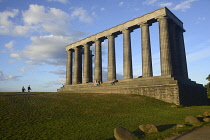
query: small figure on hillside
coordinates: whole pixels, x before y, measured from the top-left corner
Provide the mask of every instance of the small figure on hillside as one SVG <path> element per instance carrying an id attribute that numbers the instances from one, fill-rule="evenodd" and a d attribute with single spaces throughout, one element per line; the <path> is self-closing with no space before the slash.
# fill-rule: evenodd
<path id="1" fill-rule="evenodd" d="M 30 92 L 31 88 L 29 84 L 28 88 L 28 92 Z"/>
<path id="2" fill-rule="evenodd" d="M 97 80 L 98 86 L 100 86 L 101 85 L 101 81 L 99 80 Z"/>
<path id="3" fill-rule="evenodd" d="M 23 85 L 22 90 L 22 92 L 25 92 L 25 89 Z"/>
<path id="4" fill-rule="evenodd" d="M 112 83 L 111 81 L 111 85 L 115 85 L 116 82 L 117 84 L 118 80 L 114 79 Z"/>
<path id="5" fill-rule="evenodd" d="M 98 84 L 97 80 L 94 80 L 94 86 L 98 86 Z"/>

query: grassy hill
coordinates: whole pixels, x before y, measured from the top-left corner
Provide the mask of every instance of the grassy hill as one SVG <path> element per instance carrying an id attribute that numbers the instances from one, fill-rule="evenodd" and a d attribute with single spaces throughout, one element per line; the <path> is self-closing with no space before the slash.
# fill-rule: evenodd
<path id="1" fill-rule="evenodd" d="M 176 129 L 175 124 L 184 124 L 184 118 L 187 116 L 192 115 L 196 116 L 206 111 L 210 111 L 210 106 L 197 106 L 174 108 L 170 106 L 172 105 L 155 99 L 137 95 L 113 94 L 88 94 L 72 93 L 74 94 L 66 93 L 0 93 L 0 139 L 48 139 L 77 140 L 97 140 L 114 139 L 113 134 L 114 128 L 119 127 L 124 127 L 133 132 L 138 133 L 138 126 L 141 124 L 155 124 L 161 132 L 155 133 L 157 134 L 143 135 L 139 137 L 143 139 L 154 139 L 167 137 L 172 134 L 195 128 L 192 126 L 188 126 L 182 129 Z"/>

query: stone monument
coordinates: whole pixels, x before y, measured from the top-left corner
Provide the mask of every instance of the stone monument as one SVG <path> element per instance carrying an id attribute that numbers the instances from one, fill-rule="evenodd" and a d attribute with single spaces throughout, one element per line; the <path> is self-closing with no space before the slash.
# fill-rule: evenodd
<path id="1" fill-rule="evenodd" d="M 170 10 L 165 7 L 159 9 L 139 17 L 116 26 L 91 36 L 66 46 L 67 57 L 66 72 L 66 85 L 59 89 L 58 92 L 83 93 L 110 93 L 133 94 L 138 94 L 156 98 L 164 101 L 178 105 L 207 105 L 207 96 L 205 88 L 201 85 L 189 79 L 188 74 L 185 50 L 183 32 L 185 32 L 182 21 L 179 20 Z M 137 28 L 141 28 L 141 38 L 142 60 L 142 78 L 133 78 L 131 44 L 131 38 L 130 33 Z M 160 56 L 161 72 L 161 76 L 153 76 L 150 40 L 150 32 L 149 28 L 154 22 L 158 22 L 159 28 Z M 110 86 L 110 82 L 116 79 L 116 67 L 115 44 L 115 39 L 119 34 L 123 34 L 123 80 L 119 80 L 118 84 L 114 86 Z M 108 81 L 104 81 L 102 78 L 102 55 L 101 51 L 102 47 L 101 43 L 108 38 Z M 92 58 L 93 56 L 89 46 L 95 43 L 94 66 L 94 73 L 93 71 Z M 103 81 L 104 84 L 99 87 L 93 87 L 93 76 L 95 80 Z"/>

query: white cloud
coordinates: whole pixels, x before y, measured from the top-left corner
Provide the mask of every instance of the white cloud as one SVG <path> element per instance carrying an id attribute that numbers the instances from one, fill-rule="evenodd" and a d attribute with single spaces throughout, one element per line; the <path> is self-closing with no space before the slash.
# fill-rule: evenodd
<path id="1" fill-rule="evenodd" d="M 65 4 L 69 3 L 69 1 L 67 0 L 48 0 L 46 1 L 53 2 L 59 2 Z"/>
<path id="2" fill-rule="evenodd" d="M 34 25 L 41 23 L 53 23 L 57 22 L 59 23 L 65 21 L 70 18 L 69 14 L 68 14 L 63 11 L 59 9 L 53 8 L 47 8 L 43 6 L 40 6 L 35 4 L 31 4 L 29 7 L 29 9 L 27 11 L 23 12 L 23 19 L 25 24 L 31 25 L 35 24 Z"/>
<path id="3" fill-rule="evenodd" d="M 22 76 L 10 75 L 5 75 L 5 80 L 11 80 L 9 79 L 18 80 L 19 76 L 20 77 Z"/>
<path id="4" fill-rule="evenodd" d="M 204 22 L 206 19 L 206 17 L 198 17 L 196 24 L 198 24 Z"/>
<path id="5" fill-rule="evenodd" d="M 16 17 L 18 15 L 19 11 L 18 9 L 14 9 L 10 11 L 6 11 L 0 12 L 0 34 L 6 34 L 6 35 L 11 34 L 12 31 L 13 33 L 13 29 L 15 25 L 14 24 L 11 20 L 12 19 Z"/>
<path id="6" fill-rule="evenodd" d="M 25 72 L 27 70 L 31 71 L 32 73 L 34 70 L 34 66 L 30 65 L 26 66 L 25 66 L 19 69 L 18 70 L 18 71 Z"/>
<path id="7" fill-rule="evenodd" d="M 17 58 L 15 59 L 21 60 L 26 59 L 25 63 L 31 65 L 41 65 L 45 64 L 58 65 L 65 65 L 66 54 L 65 50 L 65 46 L 74 42 L 77 40 L 76 38 L 68 36 L 58 36 L 50 35 L 48 36 L 43 36 L 37 37 L 35 36 L 31 37 L 31 39 L 32 43 L 24 48 L 25 49 L 21 51 L 17 51 L 10 54 L 10 57 Z M 18 69 L 22 71 L 25 69 Z"/>
<path id="8" fill-rule="evenodd" d="M 60 75 L 65 75 L 66 73 L 66 71 L 64 70 L 57 70 L 55 71 L 51 71 L 49 72 L 55 74 Z"/>
<path id="9" fill-rule="evenodd" d="M 66 55 L 65 50 L 65 46 L 79 40 L 82 36 L 86 35 L 86 33 L 70 29 L 70 24 L 72 20 L 78 19 L 82 22 L 89 23 L 93 21 L 92 15 L 90 15 L 86 10 L 81 7 L 73 8 L 71 12 L 67 13 L 59 9 L 53 8 L 49 8 L 35 4 L 31 4 L 27 10 L 22 12 L 22 17 L 23 25 L 19 24 L 14 24 L 10 19 L 14 17 L 18 14 L 18 10 L 14 9 L 15 10 L 1 12 L 0 21 L 0 28 L 5 30 L 0 30 L 0 34 L 14 35 L 18 35 L 20 36 L 25 35 L 31 33 L 35 34 L 37 32 L 38 36 L 32 36 L 30 39 L 32 44 L 26 46 L 22 51 L 18 51 L 13 49 L 14 43 L 12 41 L 6 44 L 5 43 L 5 47 L 11 50 L 10 53 L 10 57 L 18 60 L 24 60 L 25 64 L 34 65 L 40 64 L 61 65 L 65 65 Z M 20 71 L 24 71 L 26 69 L 21 67 Z M 10 62 L 14 62 L 14 59 L 13 60 Z M 41 34 L 43 36 L 39 36 Z"/>
<path id="10" fill-rule="evenodd" d="M 143 4 L 147 5 L 151 5 L 155 3 L 157 0 L 145 0 L 147 1 L 143 2 Z"/>
<path id="11" fill-rule="evenodd" d="M 163 7 L 167 7 L 172 6 L 173 3 L 168 2 L 166 3 L 161 3 L 160 6 Z"/>
<path id="12" fill-rule="evenodd" d="M 89 15 L 87 11 L 81 7 L 77 8 L 79 7 L 75 8 L 73 8 L 73 11 L 71 15 L 74 19 L 75 17 L 79 19 L 81 22 L 90 23 L 93 21 L 93 18 Z"/>
<path id="13" fill-rule="evenodd" d="M 16 23 L 11 20 L 15 19 L 19 12 L 16 8 L 10 11 L 6 11 L 0 12 L 0 34 L 4 35 L 19 36 L 24 36 L 29 35 L 33 33 L 44 34 L 50 34 L 59 36 L 60 35 L 64 36 L 68 35 L 71 31 L 70 25 L 72 20 L 79 19 L 79 21 L 83 22 L 84 23 L 91 23 L 93 20 L 93 15 L 89 14 L 86 10 L 81 7 L 72 8 L 74 9 L 68 13 L 65 12 L 60 9 L 54 8 L 50 8 L 43 6 L 42 6 L 35 4 L 31 4 L 30 6 L 29 4 L 29 9 L 22 12 L 21 19 L 22 23 Z"/>
<path id="14" fill-rule="evenodd" d="M 124 2 L 119 2 L 118 6 L 123 6 L 124 4 Z"/>
<path id="15" fill-rule="evenodd" d="M 5 47 L 11 51 L 13 50 L 13 48 L 15 41 L 11 41 L 3 46 L 5 46 Z"/>
<path id="16" fill-rule="evenodd" d="M 20 80 L 18 78 L 22 77 L 21 76 L 11 75 L 4 75 L 2 71 L 0 71 L 0 81 L 9 80 Z"/>
<path id="17" fill-rule="evenodd" d="M 31 59 L 31 60 L 48 59 L 60 58 L 63 54 L 62 52 L 64 52 L 66 44 L 67 45 L 70 41 L 71 43 L 72 38 L 70 37 L 57 36 L 49 35 L 51 36 L 31 37 L 32 44 L 26 47 L 26 49 L 22 52 L 24 56 Z"/>
<path id="18" fill-rule="evenodd" d="M 5 27 L 9 27 L 13 25 L 13 23 L 10 19 L 10 18 L 14 18 L 19 12 L 19 10 L 17 9 L 13 9 L 12 11 L 8 11 L 0 12 L 0 26 L 2 27 L 7 26 Z"/>
<path id="19" fill-rule="evenodd" d="M 196 0 L 188 0 L 184 1 L 181 3 L 175 6 L 173 9 L 176 10 L 187 11 L 185 10 L 191 8 L 191 3 L 195 1 L 198 1 Z"/>
<path id="20" fill-rule="evenodd" d="M 104 8 L 100 8 L 101 11 L 104 11 L 106 9 Z"/>
<path id="21" fill-rule="evenodd" d="M 14 52 L 10 54 L 10 57 L 15 58 L 19 60 L 21 60 L 21 54 L 18 53 L 18 52 Z"/>
<path id="22" fill-rule="evenodd" d="M 68 30 L 69 22 L 71 19 L 70 15 L 67 13 L 59 9 L 53 8 L 46 8 L 43 6 L 35 5 L 31 4 L 29 7 L 29 9 L 27 11 L 23 12 L 23 20 L 26 26 L 32 26 L 36 31 L 36 29 L 41 31 L 48 32 L 55 35 L 65 35 Z"/>

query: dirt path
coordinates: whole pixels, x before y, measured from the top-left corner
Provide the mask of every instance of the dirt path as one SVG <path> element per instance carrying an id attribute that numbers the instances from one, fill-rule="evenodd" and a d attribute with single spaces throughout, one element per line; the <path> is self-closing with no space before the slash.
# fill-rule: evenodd
<path id="1" fill-rule="evenodd" d="M 210 140 L 210 126 L 204 126 L 204 127 L 196 129 L 196 130 L 188 132 L 185 133 L 177 136 L 173 136 L 169 138 L 165 139 L 166 140 Z"/>

